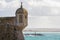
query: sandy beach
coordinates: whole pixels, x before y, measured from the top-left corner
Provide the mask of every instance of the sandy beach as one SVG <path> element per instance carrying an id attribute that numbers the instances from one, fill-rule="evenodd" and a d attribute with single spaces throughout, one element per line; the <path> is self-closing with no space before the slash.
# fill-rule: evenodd
<path id="1" fill-rule="evenodd" d="M 60 28 L 28 28 L 26 29 L 22 30 L 25 32 L 60 32 Z"/>

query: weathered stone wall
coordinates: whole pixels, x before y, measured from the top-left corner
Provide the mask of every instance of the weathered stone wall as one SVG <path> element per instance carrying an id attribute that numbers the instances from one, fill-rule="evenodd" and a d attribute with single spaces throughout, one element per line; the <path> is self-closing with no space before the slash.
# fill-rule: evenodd
<path id="1" fill-rule="evenodd" d="M 0 40 L 24 40 L 23 34 L 22 31 L 18 30 L 18 27 L 11 25 L 0 25 Z"/>

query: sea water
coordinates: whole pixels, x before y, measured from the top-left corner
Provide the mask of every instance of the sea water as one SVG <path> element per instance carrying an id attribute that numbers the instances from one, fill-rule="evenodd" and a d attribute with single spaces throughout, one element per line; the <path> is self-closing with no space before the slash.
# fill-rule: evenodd
<path id="1" fill-rule="evenodd" d="M 60 40 L 60 32 L 28 32 L 23 34 L 44 34 L 42 35 L 24 35 L 25 40 Z"/>

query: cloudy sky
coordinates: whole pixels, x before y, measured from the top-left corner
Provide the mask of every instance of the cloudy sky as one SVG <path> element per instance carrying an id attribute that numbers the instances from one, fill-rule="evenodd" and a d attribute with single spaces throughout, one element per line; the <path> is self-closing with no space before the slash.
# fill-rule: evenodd
<path id="1" fill-rule="evenodd" d="M 20 2 L 22 1 L 23 3 L 23 7 L 28 10 L 28 16 L 29 14 L 28 23 L 29 23 L 27 27 L 28 28 L 60 28 L 60 0 L 4 0 L 0 0 L 0 17 L 7 16 L 15 16 L 15 12 L 17 8 L 18 9 L 20 6 Z"/>

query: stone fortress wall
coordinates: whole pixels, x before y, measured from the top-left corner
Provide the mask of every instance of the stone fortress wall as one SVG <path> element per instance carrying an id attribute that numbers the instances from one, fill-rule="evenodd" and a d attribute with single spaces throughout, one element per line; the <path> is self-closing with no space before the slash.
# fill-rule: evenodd
<path id="1" fill-rule="evenodd" d="M 0 40 L 24 40 L 23 37 L 22 31 L 18 30 L 18 27 L 11 25 L 7 24 L 3 25 L 5 24 L 0 24 Z M 20 32 L 20 33 L 19 34 L 19 32 Z"/>

